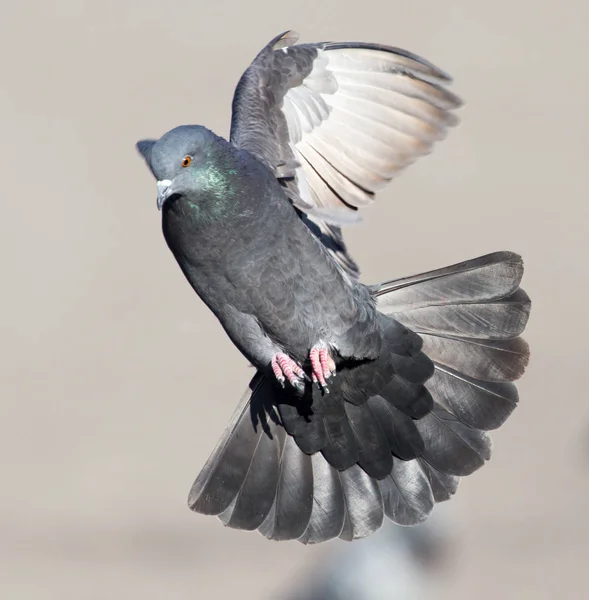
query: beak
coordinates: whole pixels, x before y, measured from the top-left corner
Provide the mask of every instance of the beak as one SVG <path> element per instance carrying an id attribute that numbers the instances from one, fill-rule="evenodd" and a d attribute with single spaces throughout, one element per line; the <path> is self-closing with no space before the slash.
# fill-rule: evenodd
<path id="1" fill-rule="evenodd" d="M 157 204 L 158 210 L 161 210 L 163 206 L 166 199 L 171 195 L 172 181 L 170 180 L 162 180 L 157 182 Z"/>

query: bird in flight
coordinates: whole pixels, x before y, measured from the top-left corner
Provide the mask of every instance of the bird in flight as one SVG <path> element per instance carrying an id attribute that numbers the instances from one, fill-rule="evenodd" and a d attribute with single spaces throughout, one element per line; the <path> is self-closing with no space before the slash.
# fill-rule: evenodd
<path id="1" fill-rule="evenodd" d="M 522 259 L 512 252 L 498 252 L 437 270 L 369 286 L 359 282 L 359 271 L 342 238 L 342 227 L 358 220 L 362 208 L 406 167 L 430 150 L 458 120 L 455 111 L 462 103 L 447 87 L 451 77 L 429 62 L 405 50 L 377 44 L 354 42 L 297 44 L 298 35 L 291 31 L 279 35 L 263 48 L 240 79 L 234 94 L 229 142 L 199 124 L 176 127 L 159 138 L 139 141 L 137 147 L 157 181 L 157 207 L 161 209 L 163 234 L 185 277 L 256 372 L 223 436 L 194 483 L 187 502 L 193 511 L 216 516 L 228 527 L 260 531 L 266 538 L 316 543 L 339 537 L 350 541 L 378 530 L 385 516 L 400 525 L 415 525 L 426 519 L 436 503 L 451 498 L 461 478 L 481 467 L 491 454 L 489 431 L 502 425 L 519 401 L 514 381 L 523 374 L 530 352 L 521 336 L 530 314 L 530 299 L 519 286 L 523 273 Z M 395 227 L 403 227 L 402 217 L 390 226 L 391 239 L 382 240 L 385 251 L 394 246 Z"/>

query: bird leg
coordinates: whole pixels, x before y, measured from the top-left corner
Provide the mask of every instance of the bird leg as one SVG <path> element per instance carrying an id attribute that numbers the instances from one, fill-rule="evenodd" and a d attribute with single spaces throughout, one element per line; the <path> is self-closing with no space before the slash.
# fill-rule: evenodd
<path id="1" fill-rule="evenodd" d="M 274 374 L 278 382 L 284 387 L 286 379 L 294 387 L 299 390 L 303 389 L 304 385 L 303 381 L 308 378 L 301 367 L 290 357 L 283 353 L 279 352 L 274 355 L 271 362 L 271 366 Z"/>
<path id="2" fill-rule="evenodd" d="M 317 383 L 327 394 L 329 392 L 328 387 L 326 382 L 331 376 L 335 374 L 336 366 L 334 361 L 330 354 L 328 349 L 322 346 L 313 346 L 309 354 L 311 365 L 313 382 Z"/>

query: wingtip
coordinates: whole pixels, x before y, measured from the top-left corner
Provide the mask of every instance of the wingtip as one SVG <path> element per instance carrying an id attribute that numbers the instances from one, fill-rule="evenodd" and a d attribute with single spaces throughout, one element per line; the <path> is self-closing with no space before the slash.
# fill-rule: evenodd
<path id="1" fill-rule="evenodd" d="M 448 85 L 453 82 L 453 77 L 448 73 L 423 57 L 419 55 L 402 48 L 379 43 L 369 42 L 347 41 L 349 42 L 329 42 L 325 43 L 325 50 L 354 49 L 374 50 L 396 55 L 400 57 L 421 65 L 423 69 L 420 74 L 423 75 L 428 75 L 441 84 Z"/>
<path id="2" fill-rule="evenodd" d="M 272 40 L 268 45 L 274 50 L 286 48 L 295 44 L 298 40 L 300 36 L 296 31 L 292 30 L 288 30 L 273 38 Z"/>

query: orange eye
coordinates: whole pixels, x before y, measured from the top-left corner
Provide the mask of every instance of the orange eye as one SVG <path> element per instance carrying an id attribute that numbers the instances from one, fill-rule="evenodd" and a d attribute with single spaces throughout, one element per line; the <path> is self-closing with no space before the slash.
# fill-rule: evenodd
<path id="1" fill-rule="evenodd" d="M 182 167 L 186 168 L 187 167 L 191 164 L 192 160 L 192 157 L 188 156 L 185 156 L 182 161 L 181 163 Z"/>

